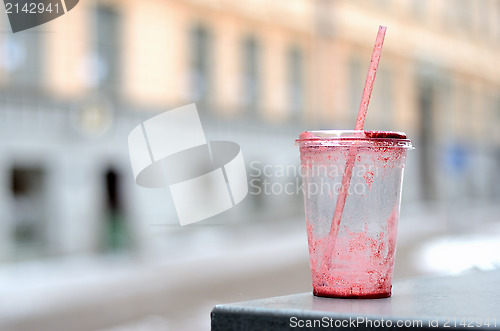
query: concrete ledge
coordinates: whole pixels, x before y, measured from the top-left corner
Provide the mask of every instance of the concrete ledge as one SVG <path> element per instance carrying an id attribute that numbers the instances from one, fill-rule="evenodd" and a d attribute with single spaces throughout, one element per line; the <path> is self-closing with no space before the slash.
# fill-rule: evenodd
<path id="1" fill-rule="evenodd" d="M 314 297 L 311 292 L 216 306 L 211 313 L 212 331 L 265 330 L 317 330 L 330 328 L 383 330 L 404 327 L 424 329 L 465 329 L 500 330 L 500 270 L 488 272 L 478 272 L 460 276 L 410 279 L 394 283 L 392 297 L 384 299 L 338 299 Z"/>

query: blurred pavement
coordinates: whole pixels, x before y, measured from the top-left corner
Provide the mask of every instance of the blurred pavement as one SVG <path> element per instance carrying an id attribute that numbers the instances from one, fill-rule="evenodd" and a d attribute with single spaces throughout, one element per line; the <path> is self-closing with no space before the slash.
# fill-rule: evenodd
<path id="1" fill-rule="evenodd" d="M 34 330 L 99 330 L 103 331 L 144 330 L 210 330 L 210 310 L 217 304 L 310 291 L 310 278 L 304 221 L 301 217 L 294 219 L 235 225 L 199 225 L 188 228 L 168 227 L 171 234 L 155 257 L 126 256 L 86 257 L 0 266 L 0 292 L 4 299 L 0 303 L 0 330 Z M 500 242 L 500 206 L 469 203 L 459 203 L 446 209 L 409 205 L 402 206 L 394 279 L 424 275 L 456 273 L 470 269 L 487 270 L 500 267 L 500 250 L 483 244 Z M 438 243 L 459 242 L 459 247 L 466 247 L 469 253 L 468 257 L 460 250 L 446 250 Z"/>

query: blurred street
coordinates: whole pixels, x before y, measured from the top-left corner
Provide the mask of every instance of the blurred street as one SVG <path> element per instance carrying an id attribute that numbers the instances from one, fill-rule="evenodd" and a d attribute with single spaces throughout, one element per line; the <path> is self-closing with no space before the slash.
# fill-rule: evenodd
<path id="1" fill-rule="evenodd" d="M 155 257 L 112 256 L 95 258 L 74 258 L 42 263 L 38 262 L 0 269 L 0 291 L 7 300 L 2 300 L 0 307 L 0 329 L 16 331 L 41 331 L 58 329 L 64 320 L 64 329 L 69 331 L 86 330 L 114 331 L 137 330 L 209 330 L 211 309 L 218 304 L 311 291 L 305 228 L 303 218 L 298 218 L 257 224 L 223 225 L 200 225 L 183 229 L 171 228 L 172 232 L 186 232 L 182 235 L 172 235 Z M 470 203 L 469 207 L 451 205 L 449 210 L 423 208 L 419 206 L 403 206 L 399 229 L 394 279 L 429 275 L 435 275 L 500 268 L 500 207 Z M 433 255 L 426 254 L 426 248 L 437 240 L 458 241 L 469 248 L 466 255 L 433 249 Z M 496 242 L 496 247 L 486 247 L 477 243 L 488 241 Z"/>

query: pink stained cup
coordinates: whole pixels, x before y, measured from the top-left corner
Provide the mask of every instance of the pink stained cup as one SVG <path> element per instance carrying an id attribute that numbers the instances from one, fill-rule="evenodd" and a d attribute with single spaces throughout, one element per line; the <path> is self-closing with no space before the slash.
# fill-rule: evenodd
<path id="1" fill-rule="evenodd" d="M 363 298 L 376 298 L 389 297 L 391 293 L 397 230 L 401 198 L 402 182 L 407 150 L 414 148 L 404 133 L 381 131 L 342 130 L 303 132 L 297 142 L 300 148 L 301 167 L 311 271 L 314 295 L 330 297 Z M 347 182 L 347 195 L 342 208 L 337 207 L 337 201 L 342 184 Z M 338 226 L 332 225 L 333 215 L 341 210 L 341 218 Z M 342 180 L 351 161 L 352 172 L 350 180 Z"/>

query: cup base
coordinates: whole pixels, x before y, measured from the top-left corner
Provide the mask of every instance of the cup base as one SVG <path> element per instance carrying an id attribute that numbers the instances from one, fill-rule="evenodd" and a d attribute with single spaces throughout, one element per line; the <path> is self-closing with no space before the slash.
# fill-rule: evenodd
<path id="1" fill-rule="evenodd" d="M 320 297 L 341 298 L 364 299 L 370 299 L 387 298 L 391 296 L 391 291 L 386 292 L 374 293 L 363 293 L 355 294 L 344 291 L 340 291 L 331 289 L 313 289 L 313 295 Z"/>

